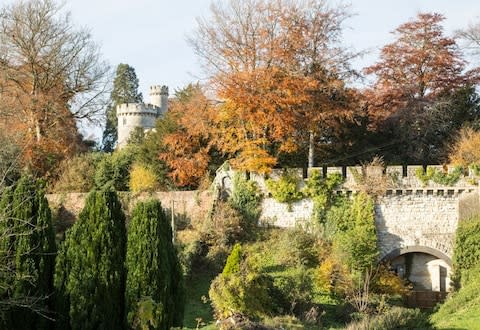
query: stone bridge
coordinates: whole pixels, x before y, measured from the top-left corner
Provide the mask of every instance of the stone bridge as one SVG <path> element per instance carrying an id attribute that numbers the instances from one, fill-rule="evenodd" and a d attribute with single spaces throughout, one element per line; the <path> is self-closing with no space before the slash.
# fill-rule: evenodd
<path id="1" fill-rule="evenodd" d="M 375 200 L 375 219 L 381 260 L 390 262 L 393 269 L 400 275 L 409 279 L 417 290 L 449 291 L 455 232 L 459 221 L 480 212 L 478 188 L 475 175 L 471 173 L 461 177 L 452 187 L 430 182 L 424 184 L 417 176 L 420 166 L 390 166 L 386 168 L 336 167 L 310 169 L 306 172 L 300 169 L 293 170 L 298 177 L 300 186 L 304 185 L 312 170 L 317 170 L 324 174 L 341 173 L 346 180 L 337 193 L 352 194 L 359 189 L 359 173 L 371 177 L 383 177 L 387 184 L 384 194 Z M 280 227 L 302 226 L 310 219 L 313 211 L 313 202 L 307 199 L 294 203 L 290 209 L 284 204 L 277 202 L 272 198 L 266 197 L 262 203 L 262 212 L 260 221 Z M 231 186 L 232 171 L 225 171 L 217 177 L 217 184 L 228 190 Z M 265 195 L 268 196 L 264 176 L 252 175 Z M 454 168 L 445 168 L 441 166 L 430 166 L 439 171 L 452 172 Z M 276 179 L 283 173 L 280 169 L 269 176 Z"/>

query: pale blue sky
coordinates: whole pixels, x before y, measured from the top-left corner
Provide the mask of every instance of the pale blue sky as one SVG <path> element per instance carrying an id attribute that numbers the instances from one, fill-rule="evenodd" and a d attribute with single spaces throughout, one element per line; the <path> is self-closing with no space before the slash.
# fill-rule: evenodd
<path id="1" fill-rule="evenodd" d="M 76 23 L 91 29 L 93 39 L 100 42 L 105 59 L 113 66 L 119 63 L 127 63 L 135 68 L 140 82 L 140 87 L 145 98 L 148 94 L 148 86 L 155 84 L 167 84 L 171 92 L 175 89 L 202 78 L 202 73 L 192 50 L 186 42 L 186 36 L 194 30 L 196 25 L 196 17 L 208 15 L 210 0 L 67 0 L 65 8 L 70 10 Z M 346 44 L 352 46 L 357 50 L 370 49 L 371 53 L 354 63 L 358 69 L 371 64 L 377 59 L 378 49 L 392 40 L 390 32 L 422 11 L 436 11 L 446 16 L 445 27 L 448 34 L 471 23 L 480 19 L 480 0 L 399 0 L 395 1 L 383 0 L 352 0 L 351 5 L 351 12 L 356 15 L 346 21 L 344 33 Z M 341 2 L 336 0 L 329 4 Z"/>

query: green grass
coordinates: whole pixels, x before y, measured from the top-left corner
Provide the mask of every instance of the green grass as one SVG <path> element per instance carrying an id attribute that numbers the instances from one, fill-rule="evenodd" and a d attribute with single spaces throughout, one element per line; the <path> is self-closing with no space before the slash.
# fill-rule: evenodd
<path id="1" fill-rule="evenodd" d="M 465 329 L 471 330 L 480 329 L 480 265 L 477 265 L 466 274 L 462 280 L 463 284 L 462 288 L 457 292 L 453 293 L 445 302 L 436 313 L 432 314 L 432 321 L 437 329 Z"/>
<path id="2" fill-rule="evenodd" d="M 206 271 L 202 271 L 193 275 L 190 279 L 186 280 L 186 291 L 187 293 L 184 320 L 184 329 L 196 329 L 198 321 L 197 320 L 201 319 L 201 323 L 203 327 L 199 327 L 199 329 L 208 330 L 218 329 L 214 326 L 213 313 L 210 303 L 204 299 L 208 297 L 208 292 L 211 282 L 216 275 Z"/>

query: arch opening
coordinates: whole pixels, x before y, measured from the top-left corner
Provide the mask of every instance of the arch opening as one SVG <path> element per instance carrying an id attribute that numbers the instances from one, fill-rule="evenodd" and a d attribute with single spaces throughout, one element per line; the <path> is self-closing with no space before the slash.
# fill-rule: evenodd
<path id="1" fill-rule="evenodd" d="M 442 252 L 435 249 L 423 246 L 412 246 L 414 247 L 399 248 L 391 252 L 382 258 L 383 261 L 388 261 L 395 272 L 401 277 L 408 280 L 413 286 L 413 291 L 430 291 L 445 292 L 450 291 L 451 265 L 451 258 Z"/>

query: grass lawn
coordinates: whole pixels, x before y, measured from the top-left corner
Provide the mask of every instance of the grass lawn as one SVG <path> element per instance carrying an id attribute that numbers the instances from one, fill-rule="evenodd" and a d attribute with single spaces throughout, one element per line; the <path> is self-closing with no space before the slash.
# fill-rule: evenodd
<path id="1" fill-rule="evenodd" d="M 469 278 L 465 282 L 460 290 L 447 299 L 437 312 L 432 315 L 432 321 L 437 329 L 454 329 L 458 330 L 462 329 L 469 330 L 473 330 L 480 329 L 480 265 L 470 270 Z"/>
<path id="2" fill-rule="evenodd" d="M 208 330 L 218 329 L 214 326 L 213 312 L 209 302 L 205 300 L 208 296 L 208 292 L 210 285 L 210 283 L 216 275 L 206 271 L 202 271 L 193 275 L 191 278 L 186 280 L 186 291 L 187 293 L 184 320 L 184 329 L 196 329 L 198 323 L 202 323 L 199 329 Z"/>

